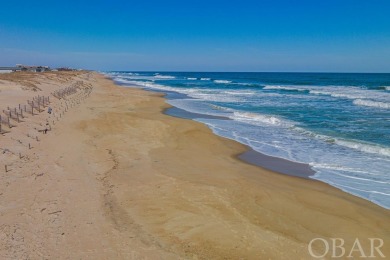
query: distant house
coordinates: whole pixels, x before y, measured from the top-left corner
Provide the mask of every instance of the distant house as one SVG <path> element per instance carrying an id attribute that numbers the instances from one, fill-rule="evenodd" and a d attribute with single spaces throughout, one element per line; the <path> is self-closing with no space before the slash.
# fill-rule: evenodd
<path id="1" fill-rule="evenodd" d="M 16 71 L 20 71 L 21 69 L 17 67 L 0 67 L 0 73 L 8 73 Z"/>
<path id="2" fill-rule="evenodd" d="M 33 66 L 18 64 L 16 64 L 16 67 L 20 69 L 21 71 L 38 72 L 50 71 L 50 67 L 48 66 Z"/>
<path id="3" fill-rule="evenodd" d="M 0 67 L 0 73 L 4 73 L 11 72 L 19 71 L 38 72 L 51 71 L 50 67 L 48 66 L 33 66 L 18 64 L 17 63 L 15 67 Z"/>

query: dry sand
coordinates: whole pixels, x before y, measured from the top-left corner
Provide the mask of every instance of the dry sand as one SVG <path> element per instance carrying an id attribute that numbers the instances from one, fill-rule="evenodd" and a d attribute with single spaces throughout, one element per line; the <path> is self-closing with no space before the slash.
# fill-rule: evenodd
<path id="1" fill-rule="evenodd" d="M 118 87 L 99 74 L 86 72 L 59 72 L 38 74 L 18 73 L 0 75 L 0 111 L 9 106 L 14 107 L 37 95 L 49 95 L 53 91 L 82 81 L 78 93 L 61 100 L 51 97 L 54 114 L 43 112 L 35 116 L 29 115 L 0 138 L 0 259 L 311 259 L 307 247 L 312 238 L 342 238 L 346 240 L 345 248 L 349 253 L 355 238 L 359 238 L 364 250 L 369 254 L 369 238 L 382 238 L 385 244 L 381 249 L 386 256 L 390 256 L 390 212 L 369 202 L 350 195 L 320 182 L 278 174 L 242 162 L 235 157 L 247 149 L 243 145 L 214 135 L 206 126 L 190 120 L 174 118 L 160 113 L 168 107 L 160 95 L 136 89 Z M 45 127 L 47 121 L 52 129 L 45 135 L 38 131 Z M 83 95 L 83 89 L 93 85 L 92 95 Z M 319 244 L 315 244 L 314 251 L 320 255 L 323 251 Z M 69 108 L 62 115 L 67 103 Z M 352 255 L 360 256 L 358 250 Z"/>

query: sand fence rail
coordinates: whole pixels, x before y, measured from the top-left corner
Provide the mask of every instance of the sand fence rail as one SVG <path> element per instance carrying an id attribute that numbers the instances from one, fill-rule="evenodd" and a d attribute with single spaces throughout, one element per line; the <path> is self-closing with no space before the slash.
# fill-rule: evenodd
<path id="1" fill-rule="evenodd" d="M 33 148 L 32 142 L 39 142 L 40 140 L 37 134 L 41 133 L 45 134 L 52 129 L 52 125 L 54 126 L 56 118 L 58 122 L 68 109 L 82 103 L 85 99 L 89 97 L 93 89 L 92 84 L 79 81 L 72 86 L 57 90 L 51 94 L 60 101 L 58 102 L 52 101 L 49 96 L 39 95 L 27 100 L 27 104 L 19 104 L 14 107 L 8 107 L 0 113 L 0 134 L 4 135 L 11 132 L 11 128 L 16 127 L 18 123 L 24 122 L 24 118 L 37 115 L 47 109 L 48 115 L 44 122 L 38 123 L 37 120 L 30 121 L 31 125 L 27 128 L 33 127 L 33 129 L 27 129 L 28 133 L 24 134 L 16 139 L 10 135 L 11 140 L 18 141 L 17 145 L 11 149 L 4 147 L 0 149 L 4 152 L 1 154 L 7 154 L 18 157 L 19 160 L 24 158 L 23 150 L 28 148 L 28 150 Z M 7 159 L 4 168 L 7 173 L 12 167 L 13 163 Z M 30 131 L 37 131 L 36 135 Z M 23 140 L 23 136 L 28 139 Z M 33 126 L 39 124 L 39 126 L 35 127 Z"/>
<path id="2" fill-rule="evenodd" d="M 9 128 L 15 127 L 17 125 L 11 123 L 11 119 L 12 120 L 18 123 L 23 122 L 23 118 L 26 118 L 28 113 L 29 114 L 33 115 L 43 111 L 45 107 L 49 106 L 50 102 L 50 97 L 40 96 L 36 96 L 31 100 L 27 100 L 27 105 L 19 104 L 16 106 L 12 108 L 11 107 L 7 107 L 7 109 L 1 111 L 4 114 L 0 114 L 0 125 L 4 125 L 8 127 Z M 3 132 L 1 128 L 0 129 L 0 133 L 2 133 Z"/>
<path id="3" fill-rule="evenodd" d="M 9 132 L 12 127 L 16 127 L 15 122 L 19 123 L 23 121 L 22 119 L 28 116 L 28 114 L 35 115 L 44 111 L 46 107 L 47 107 L 51 104 L 50 96 L 39 95 L 34 97 L 30 100 L 27 100 L 27 104 L 19 104 L 13 108 L 9 107 L 3 110 L 3 114 L 0 114 L 0 135 Z M 83 84 L 82 80 L 81 82 L 77 82 L 72 86 L 57 90 L 51 94 L 55 97 L 59 99 L 64 99 L 69 96 L 73 94 L 77 93 Z M 91 87 L 84 87 L 84 92 Z"/>
<path id="4" fill-rule="evenodd" d="M 57 90 L 51 93 L 53 96 L 59 99 L 63 99 L 70 95 L 77 93 L 78 89 L 80 89 L 83 83 L 82 81 L 77 81 L 73 86 L 65 87 L 67 88 Z"/>

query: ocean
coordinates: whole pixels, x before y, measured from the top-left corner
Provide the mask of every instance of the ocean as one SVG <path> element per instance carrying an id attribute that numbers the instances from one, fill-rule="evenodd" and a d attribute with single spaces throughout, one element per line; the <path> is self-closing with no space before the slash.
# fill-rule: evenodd
<path id="1" fill-rule="evenodd" d="M 329 184 L 342 190 L 373 202 L 390 210 L 390 74 L 317 73 L 231 73 L 189 72 L 109 72 L 106 74 L 123 86 L 133 86 L 166 93 L 167 102 L 181 111 L 185 111 L 191 114 L 191 119 L 204 123 L 216 134 L 242 143 L 262 154 L 308 165 L 315 173 L 309 177 Z"/>

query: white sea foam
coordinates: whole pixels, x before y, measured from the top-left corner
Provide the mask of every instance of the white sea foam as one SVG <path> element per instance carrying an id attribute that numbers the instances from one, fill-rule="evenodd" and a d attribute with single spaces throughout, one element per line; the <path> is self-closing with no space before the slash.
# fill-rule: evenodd
<path id="1" fill-rule="evenodd" d="M 161 85 L 155 83 L 151 81 L 140 81 L 116 78 L 115 79 L 115 80 L 126 84 L 128 87 L 136 86 L 144 88 L 156 89 L 161 90 L 172 91 L 176 90 L 174 88 Z"/>
<path id="2" fill-rule="evenodd" d="M 356 99 L 370 99 L 376 101 L 386 102 L 390 102 L 390 93 L 385 92 L 376 90 L 371 90 L 360 87 L 352 86 L 305 86 L 299 85 L 295 86 L 271 85 L 267 85 L 262 89 L 269 90 L 279 90 L 302 91 L 309 91 L 310 94 L 322 96 L 330 96 L 336 98 L 342 98 L 355 100 Z M 385 90 L 390 90 L 390 86 L 384 86 Z"/>
<path id="3" fill-rule="evenodd" d="M 390 157 L 390 148 L 384 147 L 383 147 L 376 145 L 361 143 L 350 141 L 335 139 L 335 142 L 336 144 L 351 148 L 357 150 L 368 153 L 376 154 Z"/>
<path id="4" fill-rule="evenodd" d="M 309 163 L 309 165 L 315 168 L 329 169 L 332 170 L 347 172 L 351 172 L 360 173 L 366 175 L 379 175 L 377 174 L 373 174 L 367 171 L 364 171 L 358 168 L 349 167 L 341 165 L 325 163 L 315 163 L 311 162 L 313 163 Z"/>
<path id="5" fill-rule="evenodd" d="M 256 93 L 252 91 L 251 91 L 226 91 L 223 93 L 234 95 L 252 95 Z"/>
<path id="6" fill-rule="evenodd" d="M 206 81 L 210 80 L 210 78 L 201 78 L 202 81 Z"/>
<path id="7" fill-rule="evenodd" d="M 363 100 L 367 99 L 371 99 L 371 101 L 378 102 L 377 104 L 369 102 L 356 101 L 359 105 L 374 106 L 384 108 L 388 108 L 390 100 L 390 94 L 382 91 L 364 89 L 364 88 L 349 86 L 351 87 L 341 86 L 289 86 L 271 85 L 267 85 L 262 89 L 269 90 L 275 90 L 302 91 L 309 91 L 309 93 L 318 96 L 330 96 L 336 98 L 350 99 L 355 101 L 359 99 Z"/>
<path id="8" fill-rule="evenodd" d="M 302 135 L 312 138 L 313 138 L 324 141 L 328 143 L 334 143 L 336 139 L 329 136 L 324 135 L 316 133 L 313 132 L 300 127 L 295 126 L 290 129 L 296 131 Z"/>
<path id="9" fill-rule="evenodd" d="M 226 111 L 232 112 L 233 110 L 229 108 L 224 107 L 216 105 L 210 104 L 210 107 L 215 110 Z"/>
<path id="10" fill-rule="evenodd" d="M 128 87 L 135 87 L 133 86 L 142 87 L 147 87 L 151 86 L 152 82 L 148 82 L 132 80 L 125 78 L 120 77 L 116 77 L 113 79 L 117 82 L 119 82 L 127 86 Z M 150 86 L 145 86 L 148 85 Z"/>
<path id="11" fill-rule="evenodd" d="M 338 98 L 355 99 L 361 98 L 365 98 L 367 94 L 359 93 L 352 94 L 339 92 L 333 91 L 328 91 L 314 90 L 310 90 L 309 93 L 319 95 L 327 95 Z"/>
<path id="12" fill-rule="evenodd" d="M 257 84 L 255 83 L 249 83 L 237 82 L 235 83 L 231 83 L 235 85 L 248 86 L 253 86 Z"/>
<path id="13" fill-rule="evenodd" d="M 231 119 L 241 121 L 248 123 L 263 124 L 275 126 L 281 126 L 288 127 L 294 125 L 286 120 L 284 120 L 280 119 L 274 116 L 269 115 L 265 115 L 254 113 L 245 112 L 241 112 L 235 111 L 232 116 L 230 116 Z"/>
<path id="14" fill-rule="evenodd" d="M 122 83 L 132 84 L 131 83 L 131 81 L 118 77 L 117 78 L 116 76 L 115 81 Z"/>
<path id="15" fill-rule="evenodd" d="M 189 78 L 186 79 L 190 80 L 197 80 L 197 78 L 189 77 Z"/>
<path id="16" fill-rule="evenodd" d="M 385 92 L 376 90 L 369 90 L 356 87 L 318 87 L 310 89 L 310 94 L 322 95 L 326 95 L 338 98 L 354 99 L 369 99 L 373 101 L 385 102 L 390 102 L 390 93 Z"/>
<path id="17" fill-rule="evenodd" d="M 172 99 L 166 101 L 173 106 L 177 107 L 186 111 L 198 114 L 201 114 L 213 116 L 218 116 L 227 117 L 231 112 L 227 109 L 219 106 L 213 105 L 208 105 L 204 102 L 200 100 L 192 99 Z"/>
<path id="18" fill-rule="evenodd" d="M 160 74 L 156 75 L 155 74 L 154 78 L 161 79 L 174 79 L 177 77 L 166 75 L 158 75 Z"/>
<path id="19" fill-rule="evenodd" d="M 199 90 L 192 92 L 186 91 L 186 95 L 187 94 L 191 97 L 198 99 L 205 100 L 203 101 L 223 102 L 246 102 L 246 100 L 242 97 L 230 95 L 229 94 L 210 92 L 212 93 Z"/>
<path id="20" fill-rule="evenodd" d="M 297 131 L 303 135 L 330 143 L 336 144 L 341 146 L 351 148 L 358 151 L 390 157 L 390 148 L 380 146 L 371 144 L 357 142 L 353 141 L 345 140 L 340 139 L 324 135 L 315 133 L 311 131 L 298 127 L 291 128 Z"/>
<path id="21" fill-rule="evenodd" d="M 117 73 L 117 75 L 132 76 L 137 76 L 140 74 L 138 73 L 128 72 L 126 73 Z"/>
<path id="22" fill-rule="evenodd" d="M 128 74 L 127 73 L 125 74 L 119 74 L 121 75 L 113 74 L 109 74 L 107 75 L 113 77 L 113 79 L 124 78 L 122 79 L 135 80 L 141 80 L 152 81 L 157 79 L 153 77 L 155 76 L 150 76 L 140 75 L 136 73 L 132 73 Z"/>
<path id="23" fill-rule="evenodd" d="M 390 182 L 386 181 L 374 180 L 376 179 L 371 178 L 367 178 L 354 175 L 349 173 L 350 174 L 341 174 L 339 171 L 351 171 L 355 173 L 357 173 L 354 169 L 350 168 L 352 170 L 342 169 L 338 169 L 338 171 L 337 173 L 333 173 L 335 174 L 343 177 L 344 178 L 357 180 L 360 182 L 366 182 L 370 184 L 372 183 L 383 184 L 387 185 L 390 184 Z"/>
<path id="24" fill-rule="evenodd" d="M 214 80 L 215 83 L 222 84 L 227 84 L 232 83 L 232 81 L 226 80 Z"/>
<path id="25" fill-rule="evenodd" d="M 304 91 L 307 89 L 295 87 L 281 86 L 268 85 L 263 88 L 263 89 L 272 90 L 281 90 L 298 91 Z"/>
<path id="26" fill-rule="evenodd" d="M 384 102 L 375 101 L 362 99 L 357 99 L 352 102 L 356 105 L 372 107 L 375 107 L 385 109 L 390 109 L 390 103 Z"/>

